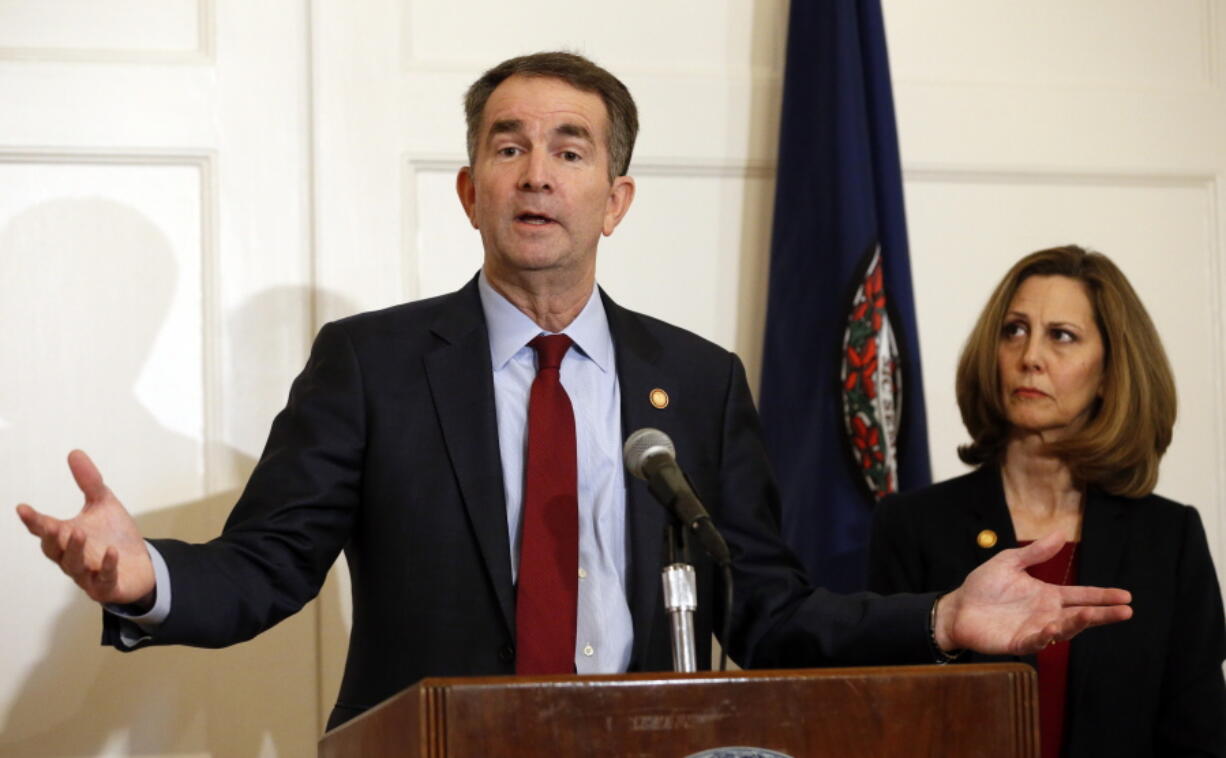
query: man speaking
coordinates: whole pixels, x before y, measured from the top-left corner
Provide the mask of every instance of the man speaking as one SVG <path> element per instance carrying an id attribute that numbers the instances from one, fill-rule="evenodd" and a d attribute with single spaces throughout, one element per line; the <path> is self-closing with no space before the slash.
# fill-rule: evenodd
<path id="1" fill-rule="evenodd" d="M 298 610 L 315 595 L 342 549 L 353 577 L 353 624 L 344 678 L 328 727 L 341 723 L 423 677 L 528 673 L 603 673 L 671 668 L 670 643 L 659 587 L 667 516 L 642 483 L 626 476 L 621 441 L 637 428 L 658 427 L 675 441 L 678 462 L 730 547 L 735 603 L 725 610 L 720 579 L 704 559 L 699 562 L 698 659 L 707 661 L 713 622 L 731 613 L 730 635 L 721 641 L 735 661 L 746 667 L 925 662 L 962 647 L 993 653 L 1022 653 L 1130 615 L 1126 591 L 1045 585 L 1024 572 L 1059 549 L 1058 539 L 997 555 L 948 595 L 842 596 L 812 588 L 778 534 L 779 504 L 741 362 L 736 356 L 688 332 L 617 306 L 595 283 L 597 242 L 613 232 L 634 201 L 635 183 L 627 174 L 638 125 L 635 104 L 621 81 L 578 54 L 541 52 L 503 62 L 476 80 L 465 97 L 469 164 L 455 180 L 460 202 L 482 241 L 485 261 L 479 274 L 456 293 L 351 317 L 324 326 L 222 535 L 204 545 L 159 538 L 146 541 L 84 452 L 72 452 L 68 464 L 87 501 L 77 517 L 61 521 L 21 504 L 18 515 L 52 559 L 94 599 L 106 605 L 104 640 L 125 651 L 149 644 L 227 645 L 250 638 Z"/>

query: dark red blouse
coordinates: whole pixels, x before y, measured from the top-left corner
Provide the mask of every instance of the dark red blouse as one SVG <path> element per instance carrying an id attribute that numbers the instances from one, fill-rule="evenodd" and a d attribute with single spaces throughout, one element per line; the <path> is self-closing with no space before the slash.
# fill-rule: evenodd
<path id="1" fill-rule="evenodd" d="M 1042 758 L 1059 758 L 1064 734 L 1069 655 L 1069 641 L 1051 644 L 1037 654 L 1040 716 L 1040 738 Z M 1027 570 L 1031 575 L 1043 581 L 1053 584 L 1066 585 L 1075 583 L 1077 575 L 1077 547 L 1079 543 L 1067 541 L 1059 552 L 1046 562 L 1032 566 Z M 1019 542 L 1024 545 L 1030 542 Z"/>

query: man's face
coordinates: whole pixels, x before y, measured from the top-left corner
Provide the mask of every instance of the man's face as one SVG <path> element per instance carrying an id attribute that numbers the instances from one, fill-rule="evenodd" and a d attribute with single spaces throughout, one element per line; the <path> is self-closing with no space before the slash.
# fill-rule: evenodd
<path id="1" fill-rule="evenodd" d="M 511 76 L 496 88 L 485 105 L 473 166 L 461 170 L 457 178 L 457 192 L 472 225 L 480 231 L 484 245 L 486 275 L 497 281 L 526 272 L 543 271 L 594 277 L 596 247 L 601 234 L 610 235 L 630 205 L 634 192 L 633 180 L 625 176 L 609 181 L 606 107 L 598 94 L 581 91 L 556 78 Z"/>

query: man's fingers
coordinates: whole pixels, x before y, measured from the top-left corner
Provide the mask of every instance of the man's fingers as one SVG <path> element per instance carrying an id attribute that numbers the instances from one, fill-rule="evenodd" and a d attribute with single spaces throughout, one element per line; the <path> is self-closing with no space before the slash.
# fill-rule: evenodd
<path id="1" fill-rule="evenodd" d="M 41 539 L 41 547 L 46 557 L 58 565 L 62 559 L 65 547 L 65 542 L 59 529 L 44 533 Z"/>
<path id="2" fill-rule="evenodd" d="M 68 464 L 78 487 L 85 496 L 88 505 L 101 500 L 108 494 L 108 490 L 99 471 L 87 454 L 80 450 L 73 450 L 68 457 Z"/>
<path id="3" fill-rule="evenodd" d="M 63 571 L 75 579 L 82 576 L 86 570 L 86 559 L 85 555 L 86 539 L 84 532 L 79 529 L 72 529 L 69 534 L 66 546 L 60 564 Z"/>
<path id="4" fill-rule="evenodd" d="M 117 548 L 113 546 L 108 546 L 100 568 L 95 578 L 96 583 L 102 588 L 110 588 L 117 582 L 117 566 L 119 557 Z"/>
<path id="5" fill-rule="evenodd" d="M 1023 568 L 1043 563 L 1057 554 L 1065 542 L 1062 535 L 1058 532 L 1053 532 L 1028 545 L 1017 549 L 1016 558 Z"/>
<path id="6" fill-rule="evenodd" d="M 1060 586 L 1059 589 L 1061 596 L 1062 605 L 1066 607 L 1079 606 L 1123 606 L 1131 602 L 1131 594 L 1125 590 L 1113 588 L 1105 588 L 1082 586 Z"/>
<path id="7" fill-rule="evenodd" d="M 1027 655 L 1036 653 L 1057 639 L 1060 639 L 1061 625 L 1053 622 L 1034 632 L 1027 634 L 1016 642 L 1010 652 L 1016 655 Z"/>
<path id="8" fill-rule="evenodd" d="M 1111 606 L 1089 607 L 1078 609 L 1074 615 L 1074 622 L 1075 630 L 1067 634 L 1068 638 L 1089 627 L 1119 622 L 1131 618 L 1133 612 L 1131 607 L 1126 605 L 1115 605 Z"/>
<path id="9" fill-rule="evenodd" d="M 65 540 L 62 531 L 65 522 L 39 513 L 28 505 L 22 504 L 17 507 L 18 515 L 30 533 L 40 538 L 41 547 L 44 553 L 49 559 L 58 564 L 63 553 Z"/>
<path id="10" fill-rule="evenodd" d="M 1113 605 L 1111 606 L 1083 607 L 1066 612 L 1059 623 L 1050 624 L 1039 634 L 1044 638 L 1051 641 L 1062 641 L 1071 639 L 1086 629 L 1091 627 L 1120 622 L 1132 617 L 1132 609 L 1128 605 Z M 1047 643 L 1040 643 L 1040 647 Z"/>
<path id="11" fill-rule="evenodd" d="M 20 519 L 30 533 L 39 537 L 43 537 L 50 525 L 48 522 L 54 522 L 55 520 L 41 514 L 30 506 L 26 504 L 19 504 L 16 509 Z"/>

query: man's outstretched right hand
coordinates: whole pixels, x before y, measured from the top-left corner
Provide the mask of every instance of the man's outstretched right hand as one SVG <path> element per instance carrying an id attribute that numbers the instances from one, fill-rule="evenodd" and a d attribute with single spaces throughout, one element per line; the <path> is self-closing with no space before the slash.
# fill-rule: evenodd
<path id="1" fill-rule="evenodd" d="M 78 516 L 68 520 L 62 520 L 40 513 L 25 503 L 17 506 L 17 513 L 28 530 L 40 539 L 43 552 L 82 588 L 91 599 L 105 604 L 151 606 L 156 585 L 154 570 L 146 545 L 133 518 L 105 484 L 97 468 L 83 451 L 75 450 L 68 455 L 68 463 L 76 483 L 84 495 L 85 502 Z"/>

